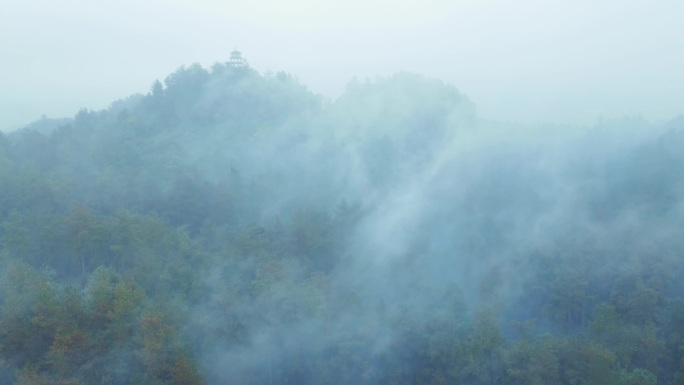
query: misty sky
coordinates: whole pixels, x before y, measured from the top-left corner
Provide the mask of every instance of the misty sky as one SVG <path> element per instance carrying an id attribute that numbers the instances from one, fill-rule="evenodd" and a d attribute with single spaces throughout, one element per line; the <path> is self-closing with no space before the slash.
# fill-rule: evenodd
<path id="1" fill-rule="evenodd" d="M 546 121 L 587 124 L 604 117 L 641 115 L 650 120 L 668 119 L 684 112 L 684 1 L 586 0 L 562 1 L 523 0 L 441 1 L 335 0 L 331 1 L 291 0 L 172 0 L 168 1 L 2 0 L 0 4 L 0 129 L 9 130 L 38 119 L 43 113 L 50 117 L 73 116 L 80 108 L 99 109 L 107 107 L 112 101 L 148 89 L 155 78 L 161 80 L 179 67 L 197 62 L 205 66 L 225 60 L 236 46 L 259 72 L 284 70 L 294 74 L 314 91 L 334 98 L 342 92 L 346 83 L 354 76 L 362 79 L 404 70 L 439 78 L 454 85 L 474 101 L 481 117 L 529 122 Z"/>

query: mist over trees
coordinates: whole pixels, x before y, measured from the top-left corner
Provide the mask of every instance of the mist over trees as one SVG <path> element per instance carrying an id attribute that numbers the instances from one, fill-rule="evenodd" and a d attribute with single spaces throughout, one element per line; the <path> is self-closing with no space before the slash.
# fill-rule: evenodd
<path id="1" fill-rule="evenodd" d="M 487 121 L 476 114 L 476 104 L 450 85 L 407 72 L 367 81 L 353 80 L 337 101 L 323 100 L 286 72 L 260 74 L 250 68 L 218 63 L 208 70 L 198 65 L 182 67 L 147 92 L 117 101 L 104 111 L 81 110 L 72 119 L 43 121 L 0 137 L 0 382 L 12 384 L 584 384 L 674 384 L 684 382 L 684 118 L 658 124 L 631 117 L 600 121 L 591 127 L 529 126 Z"/>

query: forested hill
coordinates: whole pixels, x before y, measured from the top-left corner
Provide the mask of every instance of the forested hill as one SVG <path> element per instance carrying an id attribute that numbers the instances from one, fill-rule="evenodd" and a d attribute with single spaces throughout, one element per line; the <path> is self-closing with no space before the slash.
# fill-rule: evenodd
<path id="1" fill-rule="evenodd" d="M 478 119 L 474 104 L 450 85 L 407 72 L 371 81 L 353 81 L 335 102 L 317 96 L 287 73 L 261 75 L 252 69 L 216 64 L 209 70 L 193 64 L 152 85 L 149 93 L 117 101 L 104 111 L 81 110 L 72 120 L 39 122 L 0 138 L 0 383 L 17 384 L 597 384 L 678 384 L 684 375 L 684 118 L 656 124 L 636 118 L 599 121 L 593 127 L 523 126 Z"/>

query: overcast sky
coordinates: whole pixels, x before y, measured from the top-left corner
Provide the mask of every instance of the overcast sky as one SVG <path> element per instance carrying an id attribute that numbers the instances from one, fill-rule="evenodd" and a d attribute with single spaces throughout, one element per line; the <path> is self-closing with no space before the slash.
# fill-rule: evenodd
<path id="1" fill-rule="evenodd" d="M 182 65 L 197 63 L 207 66 L 228 60 L 229 52 L 237 47 L 257 71 L 290 71 L 315 92 L 334 98 L 341 93 L 349 80 L 355 76 L 361 79 L 403 71 L 416 72 L 451 83 L 474 101 L 481 117 L 528 122 L 543 121 L 589 124 L 598 117 L 641 116 L 651 120 L 668 119 L 684 112 L 684 1 L 588 0 L 557 1 L 547 0 L 449 0 L 340 0 L 324 1 L 302 0 L 169 0 L 0 0 L 0 129 L 7 130 L 38 119 L 43 113 L 50 117 L 73 116 L 80 108 L 103 109 L 115 100 L 137 92 L 147 92 L 154 79 L 162 79 Z"/>

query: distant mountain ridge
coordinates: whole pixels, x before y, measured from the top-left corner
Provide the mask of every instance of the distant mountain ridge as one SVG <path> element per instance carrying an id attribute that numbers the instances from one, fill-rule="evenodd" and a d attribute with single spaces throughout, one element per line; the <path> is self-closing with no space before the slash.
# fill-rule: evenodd
<path id="1" fill-rule="evenodd" d="M 35 121 L 19 129 L 20 130 L 25 130 L 34 131 L 43 134 L 48 135 L 60 127 L 71 123 L 74 120 L 71 118 L 49 118 L 44 116 L 39 120 Z"/>

